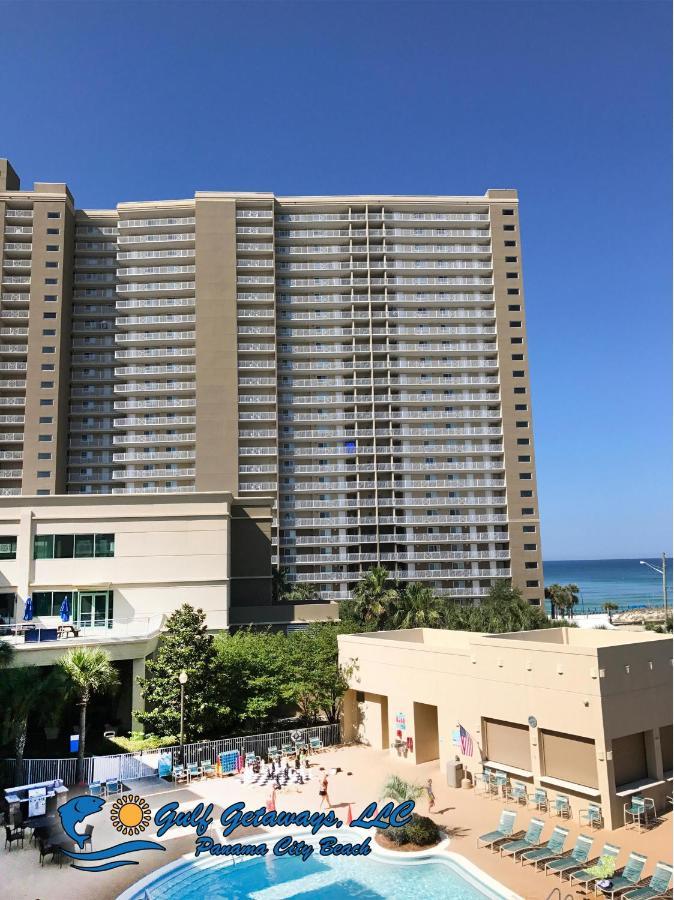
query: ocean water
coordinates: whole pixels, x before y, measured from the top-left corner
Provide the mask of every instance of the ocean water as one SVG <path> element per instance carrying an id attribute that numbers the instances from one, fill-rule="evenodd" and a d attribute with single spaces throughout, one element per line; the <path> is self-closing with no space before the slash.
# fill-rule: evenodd
<path id="1" fill-rule="evenodd" d="M 544 561 L 544 582 L 546 586 L 555 583 L 564 584 L 575 583 L 580 589 L 580 601 L 577 611 L 582 613 L 582 608 L 600 607 L 606 601 L 613 601 L 622 608 L 662 605 L 662 577 L 646 566 L 640 565 L 639 559 L 610 559 L 606 560 Z M 667 558 L 668 605 L 671 610 L 672 598 L 672 558 Z M 661 559 L 647 559 L 653 565 L 661 569 Z"/>

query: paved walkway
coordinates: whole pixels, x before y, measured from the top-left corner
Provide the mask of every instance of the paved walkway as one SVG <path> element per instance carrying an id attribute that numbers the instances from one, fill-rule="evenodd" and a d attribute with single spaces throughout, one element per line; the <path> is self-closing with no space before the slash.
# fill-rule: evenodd
<path id="1" fill-rule="evenodd" d="M 354 816 L 373 800 L 378 800 L 382 785 L 387 775 L 395 773 L 421 784 L 431 776 L 436 796 L 436 808 L 432 816 L 451 836 L 450 850 L 466 857 L 494 878 L 527 900 L 544 900 L 559 882 L 476 847 L 476 837 L 495 828 L 502 805 L 500 801 L 484 798 L 474 792 L 447 788 L 436 762 L 414 767 L 384 751 L 375 751 L 360 746 L 325 751 L 314 756 L 313 779 L 303 787 L 291 786 L 277 794 L 277 810 L 318 809 L 318 777 L 321 767 L 342 769 L 330 779 L 330 798 L 339 813 L 346 815 L 347 806 L 351 803 Z M 26 842 L 24 850 L 0 851 L 0 896 L 20 900 L 110 900 L 153 869 L 194 850 L 193 830 L 175 828 L 161 838 L 168 848 L 161 856 L 148 853 L 138 855 L 139 864 L 103 874 L 90 874 L 48 862 L 41 869 L 37 849 Z M 194 781 L 188 786 L 171 787 L 164 793 L 149 793 L 147 800 L 153 813 L 166 802 L 177 800 L 183 809 L 191 809 L 200 801 L 213 802 L 215 820 L 226 805 L 239 800 L 245 801 L 249 809 L 265 805 L 269 788 L 242 785 L 238 777 Z M 670 812 L 659 827 L 647 832 L 622 829 L 612 832 L 595 832 L 595 850 L 599 850 L 605 839 L 622 847 L 618 863 L 624 863 L 630 850 L 636 850 L 648 855 L 647 875 L 651 874 L 657 860 L 672 861 L 672 824 Z M 94 850 L 109 846 L 121 839 L 109 820 L 109 801 L 105 809 L 91 820 L 94 825 Z M 556 817 L 544 816 L 546 825 L 543 836 L 546 840 L 557 821 Z M 533 812 L 519 808 L 518 825 L 526 826 Z M 254 832 L 248 829 L 237 836 L 242 840 L 255 841 Z M 569 822 L 571 840 L 579 833 L 578 823 Z M 151 839 L 156 832 L 153 823 L 142 836 Z M 426 801 L 419 803 L 419 812 L 426 814 Z M 572 890 L 573 897 L 583 895 Z"/>

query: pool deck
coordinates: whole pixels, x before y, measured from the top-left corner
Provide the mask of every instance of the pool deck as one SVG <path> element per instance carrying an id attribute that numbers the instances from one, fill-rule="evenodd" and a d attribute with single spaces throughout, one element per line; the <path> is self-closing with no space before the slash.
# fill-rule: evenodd
<path id="1" fill-rule="evenodd" d="M 391 773 L 422 784 L 431 776 L 437 803 L 432 818 L 445 828 L 451 839 L 449 850 L 464 857 L 525 900 L 545 900 L 560 880 L 534 872 L 487 850 L 476 848 L 476 837 L 495 828 L 503 803 L 483 797 L 474 791 L 448 788 L 436 761 L 413 767 L 387 753 L 358 746 L 327 750 L 313 756 L 312 779 L 304 787 L 290 786 L 277 793 L 277 810 L 318 809 L 318 767 L 342 769 L 329 779 L 329 794 L 337 815 L 346 818 L 349 803 L 354 816 L 371 801 L 378 800 L 384 780 Z M 194 830 L 174 828 L 161 839 L 167 849 L 164 853 L 148 852 L 131 855 L 140 864 L 98 874 L 86 873 L 48 861 L 40 868 L 38 849 L 27 842 L 23 850 L 14 845 L 12 852 L 0 850 L 0 895 L 19 900 L 112 900 L 146 874 L 194 850 Z M 252 785 L 244 786 L 236 776 L 198 780 L 186 786 L 168 786 L 166 793 L 152 793 L 146 797 L 153 813 L 167 802 L 176 801 L 187 811 L 200 802 L 214 803 L 214 825 L 225 806 L 243 800 L 251 810 L 265 804 L 270 788 Z M 621 866 L 633 849 L 649 857 L 645 875 L 650 876 L 658 860 L 672 861 L 672 816 L 670 811 L 656 828 L 641 833 L 636 830 L 594 831 L 596 854 L 606 839 L 622 848 L 618 861 Z M 124 839 L 113 829 L 107 810 L 113 805 L 109 801 L 103 811 L 90 820 L 94 824 L 93 849 L 102 849 Z M 263 830 L 241 829 L 234 836 L 248 843 L 275 839 L 287 833 L 286 829 L 275 829 L 263 837 Z M 517 825 L 524 828 L 535 811 L 518 807 Z M 558 818 L 543 813 L 546 823 L 542 839 L 547 840 Z M 569 849 L 580 830 L 577 821 L 561 822 L 570 829 Z M 141 837 L 152 839 L 157 832 L 153 822 Z M 564 892 L 580 898 L 583 892 L 569 886 Z M 418 812 L 426 814 L 426 800 L 420 800 Z"/>

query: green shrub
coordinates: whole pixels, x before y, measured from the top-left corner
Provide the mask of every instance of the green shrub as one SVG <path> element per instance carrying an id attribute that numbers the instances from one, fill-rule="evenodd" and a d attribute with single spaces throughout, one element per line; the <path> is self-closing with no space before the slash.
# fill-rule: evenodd
<path id="1" fill-rule="evenodd" d="M 438 827 L 432 819 L 414 814 L 410 822 L 406 825 L 404 829 L 407 835 L 407 841 L 421 846 L 428 846 L 437 843 L 440 839 L 440 832 Z"/>
<path id="2" fill-rule="evenodd" d="M 109 742 L 120 748 L 121 752 L 133 752 L 145 750 L 159 749 L 165 747 L 176 745 L 180 741 L 174 736 L 167 736 L 161 737 L 153 733 L 143 734 L 139 732 L 132 732 L 129 738 L 118 736 L 109 739 Z"/>

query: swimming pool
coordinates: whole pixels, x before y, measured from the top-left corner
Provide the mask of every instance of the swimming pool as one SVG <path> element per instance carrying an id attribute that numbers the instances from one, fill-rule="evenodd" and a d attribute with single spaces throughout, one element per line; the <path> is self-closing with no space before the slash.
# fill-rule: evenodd
<path id="1" fill-rule="evenodd" d="M 403 896 L 419 896 L 441 900 L 511 900 L 515 895 L 455 854 L 432 855 L 423 859 L 400 859 L 379 852 L 373 846 L 373 853 L 366 857 L 321 857 L 315 853 L 306 862 L 294 857 L 268 857 L 233 861 L 229 858 L 184 858 L 152 873 L 122 894 L 117 900 L 248 900 L 283 900 L 287 898 L 331 900 L 353 897 L 363 900 L 379 900 Z M 308 842 L 307 834 L 297 834 Z"/>

